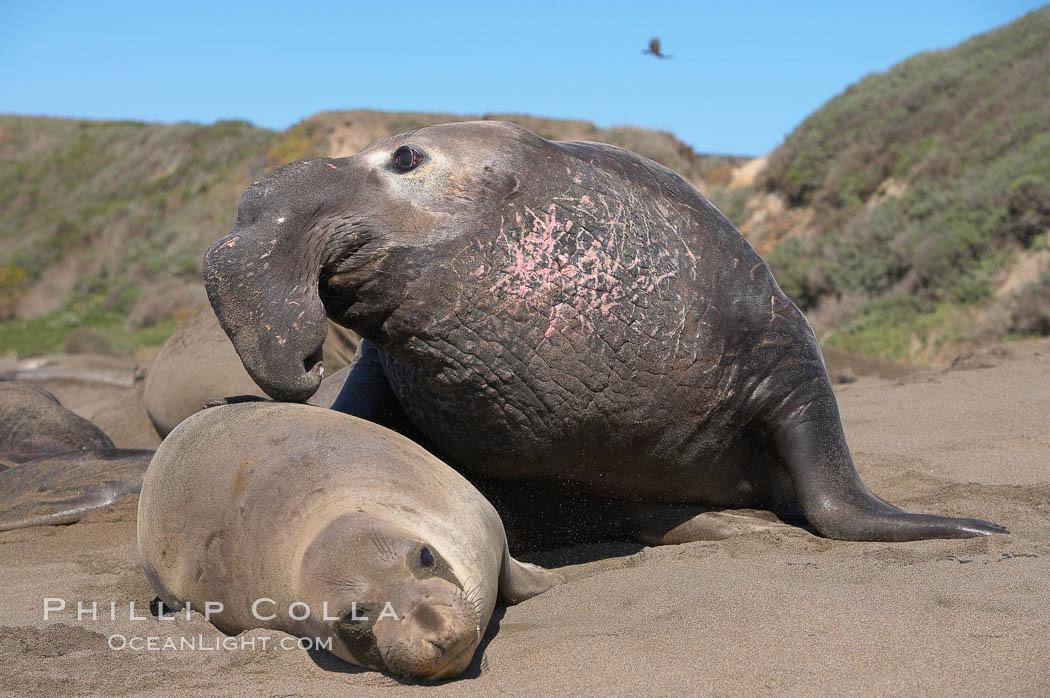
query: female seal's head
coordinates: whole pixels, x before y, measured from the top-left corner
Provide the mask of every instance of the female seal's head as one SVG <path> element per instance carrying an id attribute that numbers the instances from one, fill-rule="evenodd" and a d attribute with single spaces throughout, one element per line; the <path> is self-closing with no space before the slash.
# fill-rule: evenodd
<path id="1" fill-rule="evenodd" d="M 351 663 L 411 679 L 438 680 L 455 677 L 467 668 L 480 641 L 488 609 L 482 609 L 477 588 L 464 587 L 438 549 L 410 533 L 361 513 L 343 515 L 326 526 L 307 548 L 302 559 L 297 587 L 302 601 L 311 607 L 311 628 L 332 638 L 332 653 Z"/>

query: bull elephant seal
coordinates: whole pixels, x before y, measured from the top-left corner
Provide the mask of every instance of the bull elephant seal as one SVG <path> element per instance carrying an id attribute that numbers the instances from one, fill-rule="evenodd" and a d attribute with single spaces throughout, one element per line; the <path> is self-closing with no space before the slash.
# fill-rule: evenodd
<path id="1" fill-rule="evenodd" d="M 210 619 L 224 632 L 237 633 L 252 628 L 272 628 L 307 637 L 332 638 L 332 652 L 346 661 L 397 675 L 435 680 L 453 677 L 468 667 L 499 595 L 507 602 L 518 602 L 550 588 L 558 579 L 554 573 L 515 561 L 509 554 L 501 521 L 492 506 L 461 476 L 409 440 L 379 426 L 321 407 L 266 403 L 247 403 L 207 409 L 186 420 L 166 438 L 150 465 L 139 501 L 138 544 L 145 573 L 159 597 L 168 607 L 205 609 L 205 602 L 222 602 L 224 610 Z"/>
<path id="2" fill-rule="evenodd" d="M 147 412 L 159 435 L 164 438 L 180 421 L 200 410 L 209 399 L 240 395 L 263 395 L 247 374 L 210 308 L 204 308 L 185 321 L 165 343 L 151 364 L 145 380 L 144 399 Z M 334 327 L 325 343 L 324 352 L 330 374 L 351 362 L 359 338 L 346 328 Z"/>
<path id="3" fill-rule="evenodd" d="M 604 144 L 548 141 L 509 123 L 477 122 L 430 126 L 390 138 L 348 158 L 303 160 L 278 168 L 244 191 L 232 232 L 212 245 L 204 258 L 208 297 L 249 373 L 268 394 L 281 400 L 304 401 L 318 386 L 316 364 L 329 317 L 375 343 L 375 359 L 390 388 L 376 399 L 399 404 L 408 423 L 454 466 L 470 474 L 506 480 L 541 480 L 609 498 L 655 504 L 756 508 L 803 514 L 818 532 L 830 538 L 889 541 L 986 535 L 1006 529 L 980 520 L 907 513 L 879 499 L 860 481 L 847 446 L 834 395 L 815 336 L 802 313 L 782 292 L 763 261 L 727 219 L 678 174 L 626 150 Z M 355 414 L 374 414 L 368 400 L 345 391 L 335 405 Z"/>

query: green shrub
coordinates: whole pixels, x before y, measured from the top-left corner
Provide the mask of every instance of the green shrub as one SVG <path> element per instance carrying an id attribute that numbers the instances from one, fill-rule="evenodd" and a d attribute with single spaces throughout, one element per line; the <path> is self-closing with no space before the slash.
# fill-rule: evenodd
<path id="1" fill-rule="evenodd" d="M 120 353 L 131 356 L 137 347 L 144 345 L 155 346 L 162 344 L 175 329 L 175 324 L 169 319 L 148 328 L 130 329 L 127 324 L 127 309 L 141 291 L 136 287 L 127 287 L 111 295 L 95 294 L 80 297 L 74 294 L 59 309 L 28 319 L 13 319 L 0 322 L 0 355 L 11 353 L 21 356 L 50 353 L 61 351 L 68 336 L 76 329 L 88 329 L 103 338 Z"/>
<path id="2" fill-rule="evenodd" d="M 1026 286 L 1018 293 L 1010 313 L 1010 324 L 1009 329 L 1012 334 L 1019 336 L 1050 336 L 1050 270 L 1038 281 Z"/>
<path id="3" fill-rule="evenodd" d="M 1042 175 L 1026 174 L 1014 180 L 1006 190 L 1008 219 L 1002 230 L 1025 246 L 1031 246 L 1039 235 L 1050 228 L 1050 184 Z"/>
<path id="4" fill-rule="evenodd" d="M 968 336 L 970 328 L 969 320 L 959 311 L 957 306 L 945 303 L 928 306 L 901 298 L 888 298 L 874 303 L 866 310 L 841 327 L 835 330 L 827 340 L 828 345 L 856 353 L 876 356 L 893 361 L 904 361 L 911 358 L 911 348 L 913 337 L 926 346 L 936 334 L 935 346 L 945 342 L 958 341 Z"/>
<path id="5" fill-rule="evenodd" d="M 800 124 L 774 153 L 761 185 L 785 196 L 792 205 L 805 203 L 816 210 L 810 242 L 784 241 L 768 258 L 783 288 L 804 308 L 815 307 L 825 295 L 869 299 L 850 327 L 841 327 L 837 341 L 876 348 L 879 353 L 901 356 L 902 334 L 891 332 L 882 304 L 913 295 L 925 304 L 979 305 L 994 297 L 994 274 L 1018 246 L 1039 247 L 1047 244 L 1044 233 L 1050 228 L 1050 128 L 1045 104 L 1050 87 L 1050 10 L 1044 7 L 1000 29 L 974 38 L 952 49 L 922 54 L 852 85 Z M 871 198 L 889 175 L 907 186 L 902 198 L 871 202 Z M 869 333 L 890 332 L 886 347 L 879 345 Z M 1032 309 L 1025 317 L 1042 317 Z"/>

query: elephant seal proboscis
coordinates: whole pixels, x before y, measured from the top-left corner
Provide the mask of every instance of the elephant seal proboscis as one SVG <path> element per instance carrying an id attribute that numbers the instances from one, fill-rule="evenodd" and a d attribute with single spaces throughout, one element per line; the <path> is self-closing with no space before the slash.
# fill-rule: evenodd
<path id="1" fill-rule="evenodd" d="M 450 463 L 471 476 L 552 483 L 594 495 L 652 505 L 766 509 L 803 516 L 824 537 L 890 541 L 987 535 L 1007 529 L 985 521 L 904 512 L 874 495 L 859 478 L 847 445 L 835 398 L 816 338 L 805 317 L 782 292 L 764 262 L 728 220 L 684 179 L 666 168 L 621 148 L 596 143 L 548 141 L 507 122 L 472 122 L 425 127 L 387 139 L 351 157 L 307 159 L 280 167 L 246 189 L 231 233 L 211 245 L 203 267 L 210 301 L 252 378 L 275 399 L 304 401 L 319 385 L 317 364 L 329 317 L 374 343 L 375 367 L 359 360 L 334 408 L 361 415 L 389 413 L 355 390 L 357 370 L 384 375 L 388 389 L 375 391 L 375 399 L 402 410 L 384 422 L 414 430 Z M 674 540 L 709 536 L 699 519 Z"/>
<path id="2" fill-rule="evenodd" d="M 400 676 L 433 680 L 455 677 L 469 665 L 499 596 L 511 604 L 545 591 L 560 579 L 555 573 L 515 561 L 508 552 L 502 523 L 490 503 L 464 478 L 411 441 L 380 426 L 324 408 L 272 403 L 246 403 L 205 409 L 181 423 L 164 441 L 149 467 L 139 500 L 138 541 L 144 572 L 166 607 L 206 609 L 206 603 L 221 603 L 224 609 L 209 619 L 222 631 L 233 634 L 252 628 L 272 628 L 303 637 L 331 639 L 333 652 L 343 660 Z"/>
<path id="3" fill-rule="evenodd" d="M 234 349 L 210 308 L 204 308 L 187 319 L 166 341 L 150 365 L 145 379 L 144 396 L 146 410 L 158 434 L 163 438 L 182 420 L 201 409 L 209 400 L 231 396 L 262 394 L 243 368 Z M 324 349 L 329 375 L 350 364 L 359 340 L 353 332 L 337 326 L 330 326 Z"/>

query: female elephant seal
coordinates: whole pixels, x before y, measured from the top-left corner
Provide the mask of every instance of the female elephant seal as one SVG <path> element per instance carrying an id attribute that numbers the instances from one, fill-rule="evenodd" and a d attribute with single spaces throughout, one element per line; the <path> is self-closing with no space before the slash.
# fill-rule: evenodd
<path id="1" fill-rule="evenodd" d="M 248 403 L 207 409 L 186 420 L 167 437 L 152 460 L 141 492 L 138 515 L 138 545 L 146 576 L 166 607 L 205 609 L 207 601 L 224 605 L 210 620 L 231 635 L 252 628 L 271 628 L 310 638 L 332 638 L 332 652 L 346 661 L 401 676 L 436 680 L 454 677 L 469 665 L 499 594 L 505 602 L 516 603 L 548 589 L 559 579 L 554 573 L 515 561 L 509 554 L 501 521 L 492 506 L 464 478 L 409 440 L 379 426 L 323 408 L 288 404 Z"/>
<path id="2" fill-rule="evenodd" d="M 820 534 L 839 539 L 888 540 L 978 536 L 1006 530 L 985 521 L 906 513 L 875 496 L 860 480 L 847 447 L 834 394 L 814 335 L 804 316 L 781 291 L 765 264 L 729 221 L 684 179 L 650 160 L 615 146 L 577 142 L 550 142 L 510 123 L 476 122 L 425 127 L 375 144 L 352 158 L 300 160 L 273 171 L 244 191 L 232 232 L 212 245 L 204 259 L 208 296 L 249 373 L 270 396 L 302 402 L 315 390 L 327 316 L 373 342 L 376 367 L 354 367 L 383 375 L 407 422 L 456 467 L 472 474 L 504 480 L 539 480 L 605 497 L 654 505 L 700 505 L 716 508 L 750 507 L 802 513 Z M 352 371 L 337 407 L 363 416 L 384 413 L 350 390 L 357 384 Z M 685 537 L 709 535 L 700 524 Z"/>

